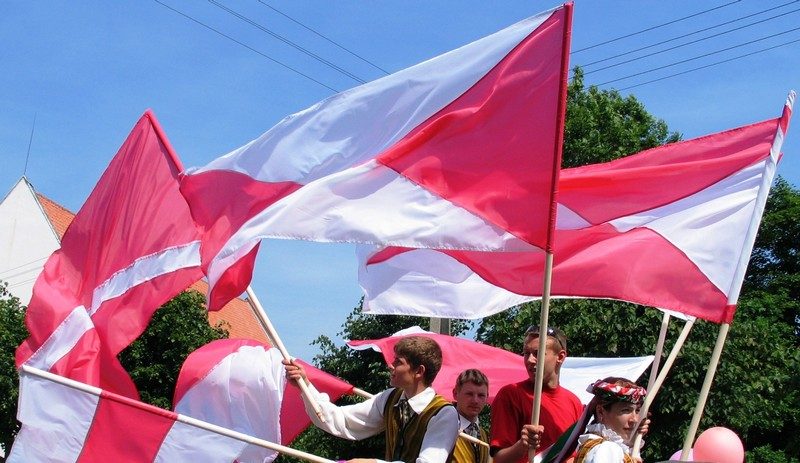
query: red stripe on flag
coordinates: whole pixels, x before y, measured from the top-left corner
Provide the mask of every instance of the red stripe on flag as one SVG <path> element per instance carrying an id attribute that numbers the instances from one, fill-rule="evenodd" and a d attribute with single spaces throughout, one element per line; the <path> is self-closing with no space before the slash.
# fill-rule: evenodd
<path id="1" fill-rule="evenodd" d="M 548 221 L 540 219 L 550 215 L 554 176 L 553 171 L 561 168 L 556 139 L 562 66 L 562 45 L 565 33 L 567 9 L 558 10 L 469 90 L 416 128 L 400 141 L 377 157 L 378 161 L 434 193 L 510 232 L 521 239 L 541 248 L 545 248 L 548 234 Z M 487 156 L 495 157 L 492 169 L 486 169 Z"/>
<path id="2" fill-rule="evenodd" d="M 686 141 L 665 145 L 607 163 L 567 169 L 562 173 L 559 182 L 559 202 L 574 211 L 590 223 L 597 224 L 671 203 L 695 193 L 768 156 L 775 134 L 776 119 L 766 121 Z"/>
<path id="3" fill-rule="evenodd" d="M 86 438 L 78 463 L 87 463 L 117 461 L 121 462 L 144 461 L 151 461 L 155 458 L 164 439 L 177 418 L 177 414 L 156 407 L 103 391 L 93 421 Z M 119 426 L 124 424 L 127 428 L 123 429 Z"/>

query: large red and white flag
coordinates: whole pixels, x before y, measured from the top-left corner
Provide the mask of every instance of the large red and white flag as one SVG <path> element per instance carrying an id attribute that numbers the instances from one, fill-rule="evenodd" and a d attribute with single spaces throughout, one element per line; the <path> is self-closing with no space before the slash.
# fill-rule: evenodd
<path id="1" fill-rule="evenodd" d="M 202 276 L 200 268 L 200 240 L 184 197 L 180 194 L 178 177 L 182 168 L 153 114 L 148 110 L 137 123 L 65 233 L 60 248 L 50 256 L 35 284 L 31 301 L 26 312 L 26 323 L 31 335 L 17 350 L 17 366 L 25 364 L 131 397 L 139 397 L 135 387 L 115 356 L 141 333 L 158 307 Z"/>
<path id="2" fill-rule="evenodd" d="M 208 344 L 191 353 L 183 364 L 177 383 L 174 400 L 176 412 L 269 441 L 287 445 L 311 423 L 306 413 L 298 387 L 285 387 L 285 373 L 278 350 L 253 340 L 239 339 L 222 339 Z M 333 402 L 343 395 L 352 392 L 353 386 L 306 363 L 298 360 L 305 366 L 309 379 L 319 390 L 328 394 Z M 258 446 L 248 446 L 237 459 L 241 462 L 264 461 L 274 458 L 275 453 Z"/>
<path id="3" fill-rule="evenodd" d="M 416 326 L 398 332 L 389 337 L 375 340 L 351 340 L 346 344 L 357 350 L 372 349 L 382 353 L 387 365 L 391 365 L 394 359 L 393 349 L 395 344 L 404 337 L 412 335 L 430 337 L 438 343 L 442 350 L 442 366 L 433 383 L 432 387 L 447 400 L 454 400 L 452 393 L 458 376 L 466 368 L 478 368 L 490 379 L 488 400 L 490 404 L 501 387 L 528 379 L 528 375 L 524 367 L 523 357 L 508 351 L 467 339 L 428 332 Z M 587 404 L 594 395 L 586 391 L 586 386 L 599 378 L 614 376 L 635 379 L 641 376 L 653 361 L 654 356 L 639 357 L 608 358 L 568 357 L 562 367 L 560 377 L 561 385 L 577 395 L 583 404 Z"/>
<path id="4" fill-rule="evenodd" d="M 8 458 L 8 463 L 119 462 L 159 462 L 230 463 L 237 459 L 255 438 L 246 434 L 219 429 L 222 433 L 209 430 L 213 425 L 172 412 L 36 369 L 26 367 L 20 374 L 20 391 L 18 417 L 22 424 Z M 248 463 L 262 460 L 239 460 Z"/>
<path id="5" fill-rule="evenodd" d="M 616 299 L 673 310 L 719 323 L 731 322 L 749 258 L 790 118 L 794 96 L 791 92 L 781 117 L 691 140 L 662 146 L 611 162 L 564 170 L 560 178 L 551 294 L 555 297 L 582 297 Z M 400 248 L 368 249 L 364 246 L 359 252 L 361 263 L 359 279 L 365 293 L 364 308 L 367 313 L 388 313 L 461 318 L 480 318 L 542 295 L 543 255 L 529 252 L 509 252 L 503 253 Z"/>
<path id="6" fill-rule="evenodd" d="M 289 116 L 255 140 L 184 176 L 181 189 L 191 204 L 193 216 L 204 230 L 203 262 L 211 286 L 210 305 L 211 310 L 243 291 L 250 278 L 256 246 L 263 237 L 334 242 L 352 242 L 427 248 L 485 250 L 539 250 L 549 248 L 554 212 L 554 186 L 558 178 L 566 96 L 566 83 L 572 4 L 567 4 L 518 23 L 495 34 L 402 71 L 333 96 L 301 112 Z"/>

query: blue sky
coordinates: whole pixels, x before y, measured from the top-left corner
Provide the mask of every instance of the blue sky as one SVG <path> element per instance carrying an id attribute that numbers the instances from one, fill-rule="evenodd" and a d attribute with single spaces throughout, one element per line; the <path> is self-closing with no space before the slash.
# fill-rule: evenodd
<path id="1" fill-rule="evenodd" d="M 227 39 L 154 1 L 126 2 L 0 2 L 0 167 L 0 194 L 5 194 L 23 173 L 33 118 L 37 119 L 26 174 L 37 190 L 76 212 L 137 119 L 147 107 L 153 109 L 186 167 L 202 165 L 258 136 L 280 119 L 331 95 L 333 91 L 263 57 L 270 56 L 339 91 L 355 86 L 358 82 L 225 11 L 212 2 L 161 1 L 249 46 L 259 53 Z M 623 91 L 640 99 L 650 112 L 689 138 L 779 116 L 787 91 L 798 86 L 800 41 L 800 31 L 796 31 L 799 6 L 783 1 L 727 1 L 691 2 L 576 0 L 574 14 L 572 49 L 577 50 L 719 6 L 713 11 L 571 55 L 571 66 L 581 65 L 740 18 L 751 17 L 617 59 L 585 67 L 587 71 L 758 21 L 764 22 L 710 39 L 587 75 L 586 84 L 598 84 L 727 48 L 731 50 L 602 86 L 619 89 L 727 59 L 732 61 Z M 381 77 L 384 72 L 340 49 L 264 5 L 270 5 L 391 73 L 484 36 L 557 4 L 537 1 L 410 1 L 309 1 L 285 2 L 249 0 L 219 2 L 365 81 Z M 252 284 L 291 353 L 310 360 L 317 350 L 308 343 L 321 333 L 335 338 L 344 319 L 360 298 L 352 246 L 271 240 L 263 244 Z M 779 173 L 796 186 L 800 185 L 800 143 L 790 128 Z M 733 58 L 770 47 L 778 47 L 740 59 Z"/>

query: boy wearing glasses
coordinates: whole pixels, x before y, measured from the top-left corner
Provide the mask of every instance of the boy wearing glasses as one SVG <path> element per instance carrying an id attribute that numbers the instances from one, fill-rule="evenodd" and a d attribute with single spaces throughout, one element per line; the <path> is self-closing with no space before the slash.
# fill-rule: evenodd
<path id="1" fill-rule="evenodd" d="M 507 385 L 499 390 L 492 405 L 491 422 L 491 452 L 495 463 L 526 463 L 529 448 L 543 450 L 551 445 L 573 424 L 579 419 L 583 409 L 581 402 L 574 394 L 559 385 L 559 377 L 561 366 L 566 358 L 566 336 L 557 328 L 548 327 L 546 332 L 547 340 L 547 350 L 541 366 L 543 370 L 543 383 L 540 418 L 538 427 L 531 425 L 535 378 L 536 376 L 540 331 L 538 326 L 530 326 L 525 334 L 523 349 L 523 360 L 529 378 L 520 382 Z"/>

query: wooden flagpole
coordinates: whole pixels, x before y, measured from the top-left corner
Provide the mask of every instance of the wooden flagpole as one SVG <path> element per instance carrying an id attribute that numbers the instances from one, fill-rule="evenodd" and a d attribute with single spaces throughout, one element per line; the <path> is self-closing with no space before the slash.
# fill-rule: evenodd
<path id="1" fill-rule="evenodd" d="M 651 405 L 664 382 L 686 339 L 693 326 L 696 319 L 695 317 L 689 317 L 684 326 L 661 369 L 655 379 L 651 378 L 648 385 L 648 392 L 640 412 L 641 416 L 643 416 L 642 420 L 646 419 L 647 414 Z M 642 443 L 642 437 L 637 432 L 632 449 L 632 453 L 634 457 L 639 457 L 640 450 Z M 669 315 L 665 313 L 665 318 L 668 323 Z"/>
<path id="2" fill-rule="evenodd" d="M 225 436 L 243 442 L 272 450 L 294 457 L 315 463 L 336 463 L 332 460 L 261 439 L 252 436 L 177 413 L 176 421 L 217 434 Z M 21 368 L 23 372 L 96 396 L 101 397 L 102 390 L 98 388 L 23 364 Z M 152 413 L 158 408 L 130 399 L 125 402 L 146 412 Z"/>
<path id="3" fill-rule="evenodd" d="M 246 292 L 251 303 L 259 320 L 266 332 L 268 337 L 281 354 L 284 360 L 291 361 L 292 359 L 270 321 L 251 286 L 248 285 Z M 306 383 L 298 379 L 297 383 L 303 395 L 307 398 L 315 413 L 321 422 L 326 422 L 324 415 L 319 405 L 311 394 Z"/>
<path id="4" fill-rule="evenodd" d="M 538 425 L 540 420 L 541 397 L 542 395 L 544 368 L 543 368 L 548 336 L 550 292 L 551 288 L 553 260 L 553 256 L 552 252 L 547 252 L 546 256 L 541 311 L 539 323 L 539 345 L 537 355 L 537 364 L 534 388 L 534 399 L 532 409 L 532 415 L 531 424 Z M 529 462 L 534 463 L 537 449 L 529 448 L 528 455 Z"/>

